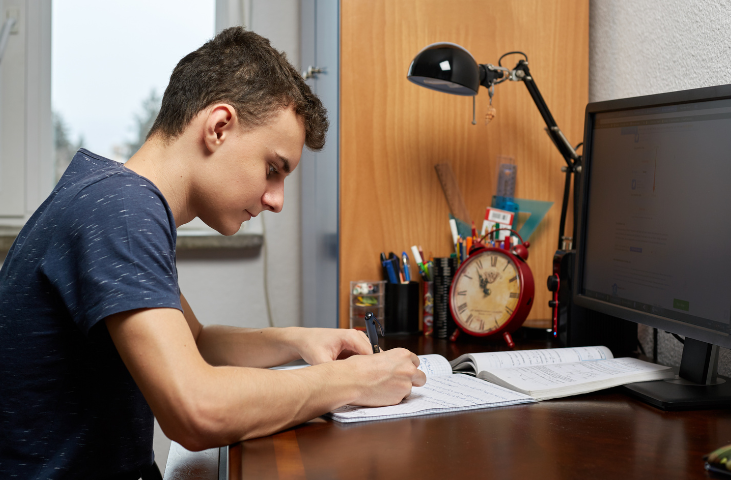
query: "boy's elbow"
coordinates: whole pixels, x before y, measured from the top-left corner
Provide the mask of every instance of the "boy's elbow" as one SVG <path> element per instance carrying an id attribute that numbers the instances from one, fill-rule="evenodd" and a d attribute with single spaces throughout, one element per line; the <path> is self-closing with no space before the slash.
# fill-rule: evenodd
<path id="1" fill-rule="evenodd" d="M 167 437 L 190 451 L 199 451 L 228 445 L 236 441 L 229 438 L 230 434 L 227 430 L 222 409 L 216 405 L 205 401 L 187 401 L 179 403 L 172 415 L 157 418 L 161 428 Z"/>

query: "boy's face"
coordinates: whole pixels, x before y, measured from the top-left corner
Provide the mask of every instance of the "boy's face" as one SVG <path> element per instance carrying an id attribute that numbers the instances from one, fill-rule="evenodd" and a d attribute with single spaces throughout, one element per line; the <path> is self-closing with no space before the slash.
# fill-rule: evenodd
<path id="1" fill-rule="evenodd" d="M 280 110 L 266 125 L 245 129 L 238 125 L 223 138 L 220 145 L 206 161 L 205 166 L 196 180 L 196 214 L 210 227 L 225 235 L 232 235 L 238 231 L 242 223 L 266 210 L 280 212 L 283 206 L 284 182 L 286 176 L 296 168 L 300 160 L 305 138 L 304 122 L 291 107 Z"/>

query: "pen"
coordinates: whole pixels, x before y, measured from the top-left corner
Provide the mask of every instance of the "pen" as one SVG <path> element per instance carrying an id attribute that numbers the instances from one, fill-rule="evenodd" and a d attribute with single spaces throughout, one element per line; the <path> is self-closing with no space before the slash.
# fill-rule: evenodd
<path id="1" fill-rule="evenodd" d="M 366 330 L 368 338 L 373 350 L 373 353 L 379 353 L 381 350 L 378 344 L 378 332 L 376 328 L 377 323 L 381 331 L 381 335 L 383 335 L 383 330 L 380 324 L 375 317 L 372 312 L 367 312 L 364 319 L 365 320 Z"/>
<path id="2" fill-rule="evenodd" d="M 409 260 L 408 256 L 406 252 L 402 252 L 402 256 L 403 268 L 405 280 L 407 283 L 411 281 L 409 262 Z"/>

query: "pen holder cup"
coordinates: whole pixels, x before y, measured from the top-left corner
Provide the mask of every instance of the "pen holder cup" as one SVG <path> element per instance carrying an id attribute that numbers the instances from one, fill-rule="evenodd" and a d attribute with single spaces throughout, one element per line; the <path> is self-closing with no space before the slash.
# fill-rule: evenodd
<path id="1" fill-rule="evenodd" d="M 419 285 L 419 282 L 413 281 L 406 284 L 397 284 L 387 283 L 385 290 L 385 315 L 383 328 L 386 335 L 400 333 L 415 334 L 419 334 L 420 302 L 421 293 Z"/>

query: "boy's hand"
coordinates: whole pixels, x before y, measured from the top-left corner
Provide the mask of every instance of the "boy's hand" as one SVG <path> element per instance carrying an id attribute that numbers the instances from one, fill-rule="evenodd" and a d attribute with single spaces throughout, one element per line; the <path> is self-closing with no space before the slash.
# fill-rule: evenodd
<path id="1" fill-rule="evenodd" d="M 353 355 L 365 355 L 372 354 L 372 348 L 366 335 L 362 332 L 352 329 L 304 328 L 293 328 L 288 342 L 306 362 L 312 365 L 328 362 L 349 357 Z"/>
<path id="2" fill-rule="evenodd" d="M 401 348 L 396 348 L 372 356 L 354 356 L 344 361 L 348 366 L 353 376 L 360 385 L 360 393 L 355 400 L 349 403 L 353 405 L 374 406 L 394 405 L 399 403 L 411 393 L 412 386 L 422 387 L 426 382 L 425 373 L 417 368 L 420 362 L 418 357 L 408 350 Z"/>

